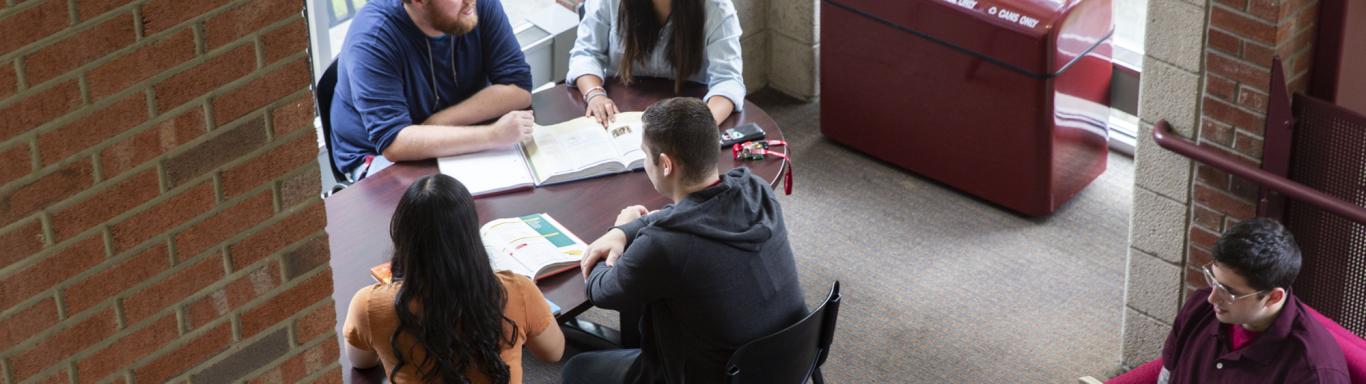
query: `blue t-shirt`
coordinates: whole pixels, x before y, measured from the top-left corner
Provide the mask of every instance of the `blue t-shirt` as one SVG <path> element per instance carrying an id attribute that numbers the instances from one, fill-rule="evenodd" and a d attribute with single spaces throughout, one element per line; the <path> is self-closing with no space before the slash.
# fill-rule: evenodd
<path id="1" fill-rule="evenodd" d="M 410 125 L 419 124 L 438 111 L 460 102 L 491 84 L 515 85 L 528 90 L 532 87 L 530 70 L 499 1 L 485 0 L 477 2 L 478 25 L 473 31 L 460 36 L 428 37 L 415 25 L 399 0 L 372 0 L 357 13 L 353 20 L 338 58 L 337 82 L 330 117 L 333 134 L 333 156 L 338 166 L 349 175 L 368 156 L 382 154 L 402 129 Z"/>

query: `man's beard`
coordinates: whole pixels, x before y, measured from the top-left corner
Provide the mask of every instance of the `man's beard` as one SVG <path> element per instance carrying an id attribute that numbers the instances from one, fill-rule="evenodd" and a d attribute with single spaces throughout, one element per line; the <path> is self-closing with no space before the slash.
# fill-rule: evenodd
<path id="1" fill-rule="evenodd" d="M 477 13 L 472 13 L 468 16 L 464 17 L 463 13 L 458 13 L 453 17 L 437 10 L 430 14 L 432 27 L 449 35 L 456 36 L 462 35 L 471 31 L 477 26 L 478 20 Z M 473 1 L 467 6 L 474 8 Z"/>

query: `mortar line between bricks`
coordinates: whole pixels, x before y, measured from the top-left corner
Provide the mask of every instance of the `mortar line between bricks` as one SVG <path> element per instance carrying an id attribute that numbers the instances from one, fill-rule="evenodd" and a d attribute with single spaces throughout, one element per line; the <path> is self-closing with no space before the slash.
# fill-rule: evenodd
<path id="1" fill-rule="evenodd" d="M 272 204 L 273 212 L 279 212 L 283 210 L 284 201 L 283 190 L 283 181 L 277 180 L 273 180 L 269 183 L 272 193 Z"/>
<path id="2" fill-rule="evenodd" d="M 275 330 L 273 326 L 262 331 L 258 334 L 245 339 L 238 334 L 234 334 L 233 341 L 228 349 L 199 362 L 174 377 L 191 377 L 227 359 L 234 357 L 235 353 L 239 352 L 256 342 L 260 341 L 266 337 L 272 335 Z M 248 376 L 244 375 L 238 378 L 238 380 Z"/>
<path id="3" fill-rule="evenodd" d="M 197 54 L 192 58 L 126 87 L 114 93 L 105 96 L 98 102 L 86 102 L 74 111 L 42 123 L 28 131 L 46 132 L 69 123 L 138 92 L 154 92 L 154 86 L 197 66 L 221 58 L 217 56 L 248 45 L 254 45 L 250 39 L 240 39 L 208 52 Z M 8 107 L 74 79 L 80 84 L 84 82 L 83 74 L 144 47 L 157 43 L 171 35 L 162 32 L 156 37 L 137 42 L 87 63 L 35 86 L 30 86 L 5 100 L 0 102 L 0 108 Z M 223 90 L 239 87 L 271 71 L 292 63 L 294 59 L 286 57 L 264 68 L 253 67 L 252 71 L 242 77 L 228 82 L 167 111 L 160 113 L 164 115 L 179 110 L 189 104 L 223 94 Z M 83 101 L 89 99 L 88 87 L 80 86 Z M 26 82 L 26 74 L 19 70 L 18 77 L 21 82 Z M 0 62 L 7 59 L 0 56 Z"/>
<path id="4" fill-rule="evenodd" d="M 264 374 L 282 367 L 283 364 L 296 357 L 302 356 L 303 354 L 327 341 L 338 342 L 335 339 L 336 332 L 332 329 L 326 334 L 335 335 L 332 337 L 320 337 L 303 345 L 293 347 L 282 357 L 266 365 L 248 373 L 241 377 L 247 381 L 260 377 Z"/>
<path id="5" fill-rule="evenodd" d="M 1246 19 L 1251 20 L 1265 26 L 1273 27 L 1274 28 L 1278 26 L 1278 23 L 1269 22 L 1244 10 L 1236 9 L 1220 3 L 1211 1 L 1210 3 L 1211 7 L 1216 7 L 1228 12 L 1233 13 L 1237 15 L 1242 16 Z M 1213 13 L 1212 8 L 1210 12 L 1211 15 Z"/>
<path id="6" fill-rule="evenodd" d="M 283 325 L 289 347 L 284 354 L 264 365 L 258 367 L 241 375 L 236 380 L 245 381 L 277 368 L 282 364 L 292 358 L 301 355 L 310 349 L 332 338 L 320 337 L 299 345 L 294 344 L 294 330 L 293 323 L 303 316 L 298 314 L 307 314 L 318 307 L 333 302 L 329 296 L 324 300 L 318 301 L 300 310 L 293 316 L 262 330 L 249 341 L 244 339 L 237 344 L 249 345 L 279 330 L 279 326 Z M 191 369 L 186 371 L 186 375 L 192 376 L 207 369 L 233 356 L 231 352 L 205 361 Z M 327 334 L 336 335 L 334 330 L 330 329 Z"/>
<path id="7" fill-rule="evenodd" d="M 1200 180 L 1196 180 L 1199 186 L 1203 186 L 1208 189 L 1236 201 L 1246 203 L 1255 208 L 1256 206 L 1256 201 L 1248 201 L 1216 186 L 1210 185 Z M 1228 217 L 1229 213 L 1220 211 L 1214 207 L 1204 204 L 1199 204 L 1203 207 L 1212 211 L 1220 213 Z"/>
<path id="8" fill-rule="evenodd" d="M 195 45 L 195 51 L 197 55 L 202 56 L 207 55 L 208 53 L 207 45 L 205 35 L 202 24 L 197 23 L 190 27 L 192 34 L 192 38 Z M 228 46 L 232 44 L 224 44 Z"/>
<path id="9" fill-rule="evenodd" d="M 284 280 L 284 268 L 280 268 L 280 285 L 262 294 L 258 295 L 227 313 L 215 318 L 207 324 L 201 325 L 200 329 L 209 328 L 209 324 L 214 324 L 218 323 L 225 318 L 238 318 L 251 309 L 256 309 L 272 299 L 276 298 L 295 287 L 302 286 L 303 282 L 316 277 L 322 273 L 331 273 L 331 265 L 321 265 L 314 270 L 295 277 L 291 280 Z M 269 257 L 264 258 L 260 261 L 255 262 L 251 268 L 244 268 L 240 271 L 236 272 L 230 280 L 228 276 L 198 292 L 177 302 L 176 305 L 184 305 L 208 296 L 211 292 L 220 290 L 235 280 L 247 275 L 259 268 L 264 268 L 269 269 L 269 266 L 261 266 L 267 265 L 271 262 L 281 262 L 284 257 L 284 249 L 281 250 Z M 281 324 L 289 324 L 291 319 L 299 315 L 295 313 L 281 321 L 281 323 L 273 324 L 261 329 L 253 338 L 261 338 L 262 335 L 268 335 L 270 329 L 277 328 Z M 155 318 L 161 314 L 154 314 L 151 318 Z M 331 294 L 325 299 L 332 299 Z M 299 241 L 299 243 L 307 242 L 307 238 L 305 241 Z M 237 339 L 242 339 L 239 334 Z M 164 308 L 161 312 L 165 312 Z"/>
<path id="10" fill-rule="evenodd" d="M 16 3 L 15 0 L 5 0 L 8 7 L 0 10 L 0 19 L 8 17 L 14 14 L 20 13 L 28 9 L 40 6 L 39 2 L 29 2 L 28 4 L 20 3 Z"/>
<path id="11" fill-rule="evenodd" d="M 1196 140 L 1196 144 L 1200 144 L 1205 145 L 1223 150 L 1225 155 L 1232 156 L 1260 165 L 1262 161 L 1262 159 L 1253 158 L 1237 150 L 1219 143 L 1202 137 Z M 1204 116 L 1202 113 L 1202 117 L 1208 117 L 1212 119 L 1214 118 L 1211 116 Z M 1216 121 L 1223 122 L 1222 120 L 1214 119 Z"/>
<path id="12" fill-rule="evenodd" d="M 46 166 L 42 166 L 43 158 L 36 141 L 40 134 L 53 131 L 87 117 L 103 108 L 110 106 L 124 99 L 111 97 L 100 102 L 98 107 L 87 104 L 73 112 L 43 124 L 42 128 L 32 129 L 4 143 L 27 139 L 31 136 L 33 143 L 30 149 L 33 151 L 36 170 L 25 176 L 10 183 L 13 185 L 22 180 L 41 178 L 37 175 L 45 175 L 70 164 L 87 155 L 97 154 L 107 148 L 174 118 L 194 107 L 192 103 L 180 106 L 170 111 L 144 120 L 124 131 L 109 137 L 88 147 L 72 153 L 65 158 L 52 162 Z M 144 164 L 125 171 L 131 171 L 141 168 Z"/>
<path id="13" fill-rule="evenodd" d="M 175 339 L 146 354 L 123 367 L 120 367 L 118 372 L 126 371 L 130 373 L 149 364 L 165 355 L 172 353 L 203 336 L 222 324 L 227 318 L 221 318 L 207 324 L 199 329 L 183 333 L 178 333 Z M 117 341 L 136 332 L 125 332 L 133 327 L 128 327 L 118 335 L 107 339 L 101 342 L 99 347 L 90 347 L 73 356 L 71 361 L 77 361 L 92 354 L 96 351 L 110 346 Z M 154 323 L 145 319 L 139 326 L 144 328 Z M 224 348 L 229 351 L 235 344 L 231 339 Z M 112 377 L 117 376 L 117 372 L 105 377 Z M 150 320 L 159 318 L 153 316 Z"/>
<path id="14" fill-rule="evenodd" d="M 123 11 L 130 11 L 135 20 L 139 20 L 138 16 L 141 12 L 142 5 L 146 1 L 131 1 L 131 3 L 121 5 L 93 18 L 82 20 L 57 32 L 33 42 L 0 56 L 0 61 L 13 59 L 41 49 L 76 33 L 105 21 L 123 15 Z M 163 38 L 188 27 L 195 27 L 205 20 L 211 19 L 218 15 L 226 14 L 238 5 L 245 3 L 245 1 L 235 1 L 235 3 L 225 4 L 171 26 L 167 26 L 164 30 L 158 31 L 150 36 L 145 36 L 145 33 L 139 33 L 138 43 L 151 38 Z M 141 31 L 142 27 L 140 22 L 138 26 L 133 27 L 135 31 Z M 28 9 L 22 7 L 17 10 L 11 9 L 16 12 Z M 6 12 L 0 12 L 0 18 L 4 18 Z M 41 3 L 41 1 L 34 1 L 34 3 Z"/>
<path id="15" fill-rule="evenodd" d="M 46 248 L 27 258 L 0 269 L 0 277 L 6 276 L 53 256 L 55 252 L 65 246 L 87 240 L 91 232 L 109 225 L 121 223 L 166 201 L 178 197 L 183 193 L 199 186 L 206 180 L 212 177 L 215 172 L 206 172 L 206 174 L 198 176 L 133 208 L 118 214 L 106 221 L 76 234 L 52 247 Z M 117 254 L 112 258 L 120 258 L 151 246 L 150 242 L 161 237 L 181 232 L 188 228 L 200 223 L 218 213 L 241 203 L 254 195 L 245 193 L 223 203 L 217 204 L 205 212 L 201 213 L 158 234 Z M 100 192 L 89 189 L 63 201 L 69 201 L 80 196 L 96 195 Z M 135 172 L 128 172 L 123 178 L 134 177 Z M 261 148 L 251 153 L 259 153 L 266 148 Z M 106 247 L 110 240 L 106 237 Z M 114 251 L 110 249 L 107 254 Z"/>
<path id="16" fill-rule="evenodd" d="M 1270 67 L 1265 67 L 1259 64 L 1216 50 L 1210 49 L 1205 52 L 1211 55 L 1216 55 L 1235 62 L 1252 67 L 1260 71 L 1265 71 L 1270 74 Z M 1240 106 L 1236 105 L 1234 106 L 1250 113 L 1265 115 L 1266 111 L 1255 111 L 1250 109 L 1242 108 Z M 1234 79 L 1228 79 L 1234 82 L 1241 84 L 1245 84 L 1244 82 Z M 1227 78 L 1227 76 L 1216 74 L 1223 78 Z M 1258 84 L 1252 84 L 1259 86 L 1265 86 Z"/>
<path id="17" fill-rule="evenodd" d="M 258 157 L 268 153 L 275 152 L 302 136 L 307 134 L 308 130 L 301 129 L 284 136 L 285 137 L 279 140 L 267 142 L 260 147 L 244 154 L 237 158 L 232 159 L 219 165 L 208 172 L 215 176 L 214 180 L 221 183 L 221 179 L 217 178 L 223 171 L 233 169 L 240 165 L 258 161 Z M 239 193 L 241 195 L 252 195 L 264 189 L 272 187 L 272 182 L 277 179 L 273 179 L 268 182 L 261 183 L 247 190 Z M 215 185 L 216 191 L 216 197 L 223 198 L 227 193 L 221 185 Z"/>
<path id="18" fill-rule="evenodd" d="M 242 326 L 240 317 L 232 316 L 229 314 L 227 317 L 231 319 L 230 324 L 230 329 L 233 339 L 236 340 L 241 339 L 242 332 L 241 330 Z"/>
<path id="19" fill-rule="evenodd" d="M 134 23 L 134 28 L 135 42 L 140 43 L 146 40 L 145 27 L 141 8 L 141 4 L 135 6 L 131 6 Z"/>
<path id="20" fill-rule="evenodd" d="M 75 26 L 80 24 L 78 13 L 78 7 L 77 0 L 67 0 L 68 21 L 69 25 L 68 28 L 71 26 Z"/>
<path id="21" fill-rule="evenodd" d="M 220 166 L 210 170 L 212 188 L 214 193 L 214 199 L 215 205 L 223 205 L 226 199 L 220 175 L 223 167 Z M 244 193 L 244 195 L 251 195 L 251 193 Z"/>
<path id="22" fill-rule="evenodd" d="M 243 77 L 207 92 L 191 100 L 190 102 L 201 100 L 207 105 L 209 110 L 212 111 L 212 105 L 211 100 L 237 90 L 251 82 L 265 77 L 272 72 L 288 66 L 300 60 L 307 60 L 307 55 L 301 52 L 293 57 L 282 59 L 263 68 L 257 68 Z M 210 131 L 216 130 L 220 126 L 231 126 L 250 119 L 254 113 L 262 109 L 258 108 L 249 111 L 237 118 L 221 125 L 211 124 Z M 277 105 L 281 102 L 287 100 L 287 97 L 274 101 L 261 108 Z M 300 89 L 310 89 L 311 81 Z M 215 120 L 210 112 L 210 124 Z"/>
<path id="23" fill-rule="evenodd" d="M 66 295 L 59 295 L 58 293 L 80 281 L 89 278 L 155 246 L 155 243 L 141 245 L 118 257 L 109 257 L 107 249 L 105 253 L 106 257 L 95 266 L 72 275 L 63 281 L 20 302 L 0 314 L 0 318 L 21 312 L 20 308 L 25 308 L 31 304 L 45 298 L 45 292 L 64 299 Z M 101 307 L 104 305 L 94 305 L 79 313 L 73 314 L 69 313 L 64 300 L 57 300 L 58 317 L 64 321 L 74 316 L 79 316 Z M 55 256 L 51 254 L 46 255 L 40 253 L 28 258 L 32 260 L 26 264 L 30 265 Z M 5 272 L 1 276 L 18 272 L 7 267 Z M 100 233 L 106 243 L 110 239 L 107 232 Z M 85 241 L 91 238 L 82 236 L 79 241 Z"/>
<path id="24" fill-rule="evenodd" d="M 0 269 L 0 279 L 7 278 L 32 266 L 40 263 L 58 255 L 54 250 L 62 248 L 66 245 L 89 241 L 100 234 L 91 233 L 76 237 L 52 247 L 44 248 L 37 253 L 24 258 Z M 31 297 L 26 298 L 16 303 L 10 307 L 0 311 L 0 317 L 4 317 L 17 312 L 17 308 L 23 307 L 35 301 L 40 298 L 41 293 L 51 290 L 52 288 L 37 292 Z M 83 271 L 77 274 L 89 272 Z M 104 254 L 108 254 L 107 250 Z"/>
<path id="25" fill-rule="evenodd" d="M 149 108 L 159 107 L 155 101 L 154 86 L 159 83 L 204 63 L 211 61 L 208 55 L 201 55 L 180 64 L 175 67 L 128 86 L 122 90 L 106 96 L 101 100 L 92 104 L 88 103 L 77 110 L 44 123 L 29 130 L 41 133 L 52 131 L 99 111 L 117 102 L 122 101 L 139 92 L 150 95 L 153 100 Z M 264 74 L 259 68 L 254 70 L 241 78 L 231 81 L 181 104 L 158 114 L 154 110 L 148 119 L 128 131 L 139 130 L 154 121 L 161 121 L 184 112 L 224 89 L 237 87 Z M 101 148 L 111 143 L 107 140 L 86 149 Z M 44 84 L 49 87 L 63 83 L 59 81 L 50 81 Z M 128 135 L 127 130 L 109 139 L 120 138 Z M 240 44 L 231 46 L 236 49 Z"/>
<path id="26" fill-rule="evenodd" d="M 92 186 L 101 184 L 106 181 L 103 172 L 102 162 L 99 161 L 99 157 L 97 153 L 91 153 L 89 156 L 89 160 L 92 164 L 92 175 L 93 179 Z"/>
<path id="27" fill-rule="evenodd" d="M 314 270 L 306 271 L 289 280 L 285 280 L 284 261 L 285 255 L 302 248 L 309 242 L 315 240 L 320 237 L 325 237 L 325 231 L 319 230 L 301 237 L 300 239 L 284 245 L 274 250 L 267 256 L 233 272 L 235 274 L 245 271 L 253 271 L 271 263 L 280 263 L 280 276 L 283 284 L 292 281 L 297 281 L 306 280 L 305 276 L 312 274 Z M 237 309 L 242 309 L 253 306 L 262 297 L 267 297 L 270 295 L 263 295 L 244 304 Z M 324 236 L 318 236 L 323 233 Z"/>
<path id="28" fill-rule="evenodd" d="M 69 380 L 69 384 L 76 384 L 80 383 L 79 374 L 76 368 L 76 363 L 73 361 L 68 363 L 69 371 L 70 369 Z"/>
<path id="29" fill-rule="evenodd" d="M 339 371 L 340 364 L 339 360 L 333 360 L 330 364 L 316 372 L 304 378 L 302 382 L 308 383 L 312 383 L 317 381 L 323 376 L 331 373 L 336 367 Z"/>
<path id="30" fill-rule="evenodd" d="M 163 117 L 143 123 L 136 127 L 109 139 L 93 147 L 99 149 L 93 151 L 89 148 L 67 158 L 60 162 L 41 168 L 27 176 L 16 181 L 25 180 L 31 178 L 35 180 L 52 173 L 72 163 L 92 160 L 86 156 L 95 156 L 108 145 L 119 143 L 130 137 L 141 133 L 178 115 Z M 88 188 L 60 201 L 45 206 L 38 212 L 49 212 L 67 208 L 84 200 L 98 195 L 103 191 L 101 187 L 114 185 L 133 177 L 150 168 L 149 164 L 155 164 L 159 156 L 137 166 L 132 167 L 120 174 L 94 183 Z M 164 193 L 164 188 L 159 187 L 159 193 Z M 32 150 L 36 151 L 36 140 Z"/>
<path id="31" fill-rule="evenodd" d="M 1227 30 L 1210 24 L 1209 29 L 1227 34 L 1234 37 L 1245 44 L 1254 44 L 1261 48 L 1276 51 L 1282 45 L 1295 40 L 1294 38 L 1306 33 L 1311 33 L 1316 28 L 1307 28 L 1290 36 L 1284 41 L 1279 41 L 1273 46 L 1241 35 L 1237 32 Z M 1247 60 L 1240 57 L 1217 50 L 1211 49 L 1205 49 L 1204 53 L 1216 53 L 1236 61 L 1252 66 L 1259 70 L 1263 70 L 1269 73 L 1270 71 L 1269 62 L 1265 65 Z M 1302 49 L 1300 50 L 1312 49 L 1312 44 Z"/>
<path id="32" fill-rule="evenodd" d="M 16 73 L 16 80 L 17 90 L 15 94 L 8 98 L 14 98 L 28 90 L 30 87 L 27 82 L 27 76 L 24 70 L 24 66 L 21 60 L 13 60 L 12 63 L 13 69 Z"/>
<path id="33" fill-rule="evenodd" d="M 3 376 L 5 383 L 13 383 L 14 381 L 12 370 L 9 363 L 8 363 L 7 359 L 0 359 L 0 365 L 3 369 Z"/>
<path id="34" fill-rule="evenodd" d="M 71 24 L 54 33 L 43 37 L 11 51 L 0 55 L 0 61 L 21 58 L 50 46 L 67 38 L 78 35 L 84 32 L 123 15 L 123 12 L 113 10 L 84 21 L 67 21 Z M 69 4 L 68 9 L 70 13 L 69 18 L 74 16 L 76 9 Z M 43 2 L 32 2 L 36 4 Z M 0 14 L 0 18 L 5 16 Z"/>
<path id="35" fill-rule="evenodd" d="M 53 230 L 50 216 L 44 213 L 39 216 L 40 224 L 42 228 L 43 244 L 43 248 L 51 247 L 54 243 L 53 239 L 55 235 Z"/>
<path id="36" fill-rule="evenodd" d="M 116 319 L 121 328 L 111 336 L 73 354 L 68 359 L 77 361 L 113 344 L 115 341 L 141 330 L 161 319 L 168 314 L 175 314 L 177 306 L 204 297 L 203 293 L 222 288 L 237 277 L 247 275 L 239 272 L 235 277 L 226 273 L 224 278 L 186 298 L 158 311 L 135 323 L 128 325 L 121 315 Z M 186 270 L 191 262 L 186 262 L 171 267 L 155 276 L 144 280 L 120 292 L 120 294 L 143 290 L 167 279 L 176 277 Z M 112 306 L 119 310 L 122 306 L 115 304 L 122 300 L 115 295 L 103 302 L 85 310 L 75 316 L 63 319 L 58 324 L 65 323 L 69 326 L 101 313 L 104 308 Z M 60 332 L 63 328 L 55 326 L 36 334 L 8 351 L 6 358 L 21 350 L 26 350 L 44 341 L 53 334 Z M 178 339 L 184 339 L 189 335 L 202 332 L 206 329 L 211 329 L 221 323 L 227 317 L 221 317 L 209 322 L 197 329 L 180 335 Z M 92 270 L 107 270 L 107 268 L 92 268 L 82 274 L 90 276 Z M 162 350 L 175 348 L 167 344 Z M 203 254 L 197 258 L 206 258 Z M 42 377 L 41 373 L 33 377 Z M 277 292 L 284 292 L 278 288 Z M 63 306 L 58 310 L 65 310 Z M 67 281 L 80 279 L 74 278 Z M 282 282 L 281 287 L 286 286 Z"/>
<path id="37" fill-rule="evenodd" d="M 255 64 L 256 68 L 263 68 L 267 65 L 265 55 L 265 48 L 262 36 L 258 31 L 245 37 L 243 40 L 250 40 L 253 45 L 253 53 L 255 56 Z"/>
<path id="38" fill-rule="evenodd" d="M 49 328 L 33 334 L 29 338 L 5 351 L 3 358 L 7 362 L 17 354 L 28 351 L 47 341 L 51 337 L 97 315 L 101 315 L 103 311 L 86 311 L 71 317 L 63 319 Z M 135 330 L 131 327 L 124 327 L 115 331 L 113 335 L 88 346 L 32 374 L 28 380 L 44 377 L 65 367 L 62 363 L 77 361 L 113 344 L 115 341 L 134 333 L 141 328 Z M 115 324 L 119 324 L 116 318 Z"/>
<path id="39" fill-rule="evenodd" d="M 1285 44 L 1289 44 L 1308 34 L 1313 34 L 1318 32 L 1312 27 L 1308 27 L 1305 30 L 1299 31 L 1285 41 Z M 1289 53 L 1292 58 L 1302 52 L 1313 51 L 1314 47 L 1313 43 L 1308 45 L 1302 46 L 1297 51 Z M 1287 60 L 1291 57 L 1281 57 L 1281 60 Z M 1313 71 L 1313 68 L 1309 69 Z"/>
<path id="40" fill-rule="evenodd" d="M 324 307 L 331 307 L 335 313 L 336 304 L 331 295 L 321 300 L 316 302 L 298 311 L 297 316 L 291 319 L 290 323 L 292 324 L 296 321 L 301 320 L 304 316 Z M 300 340 L 297 335 L 294 334 L 290 344 L 292 349 L 306 350 L 311 345 L 315 344 L 317 341 L 327 339 L 326 337 L 319 336 L 311 340 Z M 328 316 L 333 318 L 334 326 L 328 328 L 324 334 L 335 334 L 335 316 Z M 316 268 L 322 268 L 322 265 Z"/>

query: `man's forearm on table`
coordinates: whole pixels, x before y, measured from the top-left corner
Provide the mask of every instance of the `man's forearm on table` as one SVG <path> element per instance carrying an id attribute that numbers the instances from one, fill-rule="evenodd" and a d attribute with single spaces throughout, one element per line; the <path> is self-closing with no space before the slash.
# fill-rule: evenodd
<path id="1" fill-rule="evenodd" d="M 423 122 L 424 125 L 439 125 L 460 126 L 473 125 L 495 119 L 511 111 L 529 108 L 531 101 L 530 93 L 520 87 L 512 85 L 494 84 L 481 90 L 462 102 L 442 110 L 433 115 Z"/>

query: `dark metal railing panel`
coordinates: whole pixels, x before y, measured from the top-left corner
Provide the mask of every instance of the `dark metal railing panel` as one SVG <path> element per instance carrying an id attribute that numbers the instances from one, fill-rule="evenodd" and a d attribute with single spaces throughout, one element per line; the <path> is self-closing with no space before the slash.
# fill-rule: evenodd
<path id="1" fill-rule="evenodd" d="M 1293 232 L 1304 255 L 1303 265 L 1295 286 L 1296 295 L 1346 328 L 1359 335 L 1366 335 L 1366 223 L 1352 221 L 1334 212 L 1291 199 L 1285 206 L 1284 224 Z M 1358 205 L 1366 205 L 1366 117 L 1324 101 L 1297 93 L 1294 97 L 1294 154 L 1289 170 L 1291 178 L 1324 193 Z"/>

